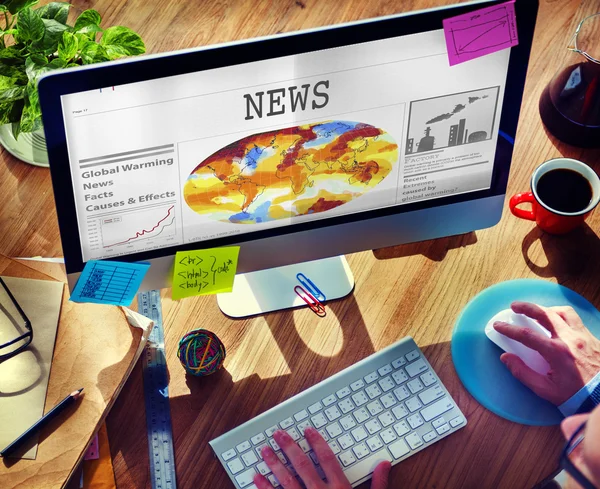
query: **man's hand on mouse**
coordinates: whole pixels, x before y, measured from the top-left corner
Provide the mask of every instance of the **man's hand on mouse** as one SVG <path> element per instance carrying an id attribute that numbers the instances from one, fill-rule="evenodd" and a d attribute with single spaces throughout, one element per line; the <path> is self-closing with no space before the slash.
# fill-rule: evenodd
<path id="1" fill-rule="evenodd" d="M 518 356 L 511 353 L 503 353 L 500 358 L 514 376 L 539 396 L 557 405 L 564 403 L 596 375 L 600 370 L 600 341 L 591 334 L 573 308 L 567 306 L 553 307 L 543 307 L 535 304 L 523 302 L 514 302 L 510 308 L 516 313 L 523 314 L 537 321 L 551 333 L 551 338 L 531 329 L 500 322 L 493 323 L 496 331 L 540 353 L 550 365 L 551 369 L 545 376 L 530 369 Z"/>
<path id="2" fill-rule="evenodd" d="M 327 443 L 315 428 L 307 428 L 304 433 L 307 441 L 314 452 L 327 479 L 327 483 L 321 479 L 313 463 L 306 453 L 294 441 L 288 433 L 280 430 L 274 433 L 273 437 L 295 470 L 307 489 L 351 489 L 351 485 L 345 475 L 335 455 Z M 260 451 L 264 461 L 272 473 L 278 480 L 283 489 L 301 489 L 302 486 L 288 468 L 283 465 L 280 459 L 270 447 L 266 446 Z M 380 463 L 375 469 L 372 478 L 371 489 L 386 489 L 388 485 L 388 478 L 391 465 L 388 461 Z M 273 489 L 271 484 L 264 475 L 255 474 L 254 483 L 258 489 Z"/>

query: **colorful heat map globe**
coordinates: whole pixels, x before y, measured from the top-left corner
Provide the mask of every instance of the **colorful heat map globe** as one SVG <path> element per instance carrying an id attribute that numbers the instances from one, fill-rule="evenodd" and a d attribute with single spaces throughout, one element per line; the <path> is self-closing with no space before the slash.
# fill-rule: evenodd
<path id="1" fill-rule="evenodd" d="M 383 130 L 364 123 L 348 121 L 326 121 L 251 135 L 232 143 L 216 152 L 198 165 L 188 177 L 184 186 L 184 197 L 189 207 L 198 214 L 220 221 L 239 224 L 253 224 L 325 212 L 345 204 L 374 189 L 391 171 L 398 158 L 398 146 L 390 135 Z"/>

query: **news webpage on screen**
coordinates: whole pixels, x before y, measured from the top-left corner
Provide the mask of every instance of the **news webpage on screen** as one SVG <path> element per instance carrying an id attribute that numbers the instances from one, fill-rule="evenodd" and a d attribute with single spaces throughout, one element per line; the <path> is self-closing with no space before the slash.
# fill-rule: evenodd
<path id="1" fill-rule="evenodd" d="M 509 54 L 507 49 L 450 68 L 443 34 L 441 30 L 312 52 L 67 95 L 62 100 L 83 260 L 99 259 L 296 224 L 490 188 Z"/>

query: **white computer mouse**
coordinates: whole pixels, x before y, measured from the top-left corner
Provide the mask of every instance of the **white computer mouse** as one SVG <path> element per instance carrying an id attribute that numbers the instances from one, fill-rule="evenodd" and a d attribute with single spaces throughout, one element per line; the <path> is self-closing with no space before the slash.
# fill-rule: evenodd
<path id="1" fill-rule="evenodd" d="M 514 325 L 530 328 L 541 332 L 551 338 L 551 333 L 536 321 L 522 314 L 518 314 L 509 309 L 504 309 L 490 319 L 485 328 L 485 333 L 490 340 L 506 352 L 515 354 L 521 358 L 523 362 L 535 371 L 541 374 L 547 374 L 550 369 L 548 362 L 536 351 L 496 331 L 493 327 L 494 322 L 499 321 Z"/>

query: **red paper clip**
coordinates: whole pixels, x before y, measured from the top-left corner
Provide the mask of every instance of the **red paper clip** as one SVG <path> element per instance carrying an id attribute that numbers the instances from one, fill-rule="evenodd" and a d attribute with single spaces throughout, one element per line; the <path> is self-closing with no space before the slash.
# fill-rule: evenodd
<path id="1" fill-rule="evenodd" d="M 325 317 L 326 313 L 323 304 L 310 293 L 303 288 L 303 287 L 298 285 L 293 288 L 295 292 L 309 307 L 315 314 L 321 317 Z"/>

